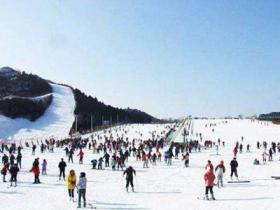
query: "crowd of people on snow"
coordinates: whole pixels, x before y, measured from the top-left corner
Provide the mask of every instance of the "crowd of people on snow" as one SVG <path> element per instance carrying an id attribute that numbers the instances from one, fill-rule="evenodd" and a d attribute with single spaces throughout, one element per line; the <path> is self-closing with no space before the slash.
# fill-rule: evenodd
<path id="1" fill-rule="evenodd" d="M 58 164 L 58 174 L 59 180 L 63 179 L 67 184 L 68 192 L 70 200 L 74 200 L 75 189 L 78 189 L 78 207 L 81 207 L 82 199 L 84 207 L 86 204 L 86 194 L 87 180 L 85 172 L 80 172 L 79 181 L 77 179 L 75 170 L 71 169 L 69 175 L 66 177 L 66 170 L 67 164 L 71 165 L 76 157 L 80 165 L 84 164 L 84 157 L 90 153 L 95 154 L 99 157 L 90 161 L 92 169 L 102 170 L 110 167 L 113 171 L 121 169 L 126 177 L 126 190 L 130 186 L 134 192 L 133 178 L 137 173 L 131 166 L 127 167 L 129 159 L 133 158 L 137 161 L 142 161 L 144 168 L 148 168 L 152 165 L 155 166 L 159 163 L 164 161 L 166 165 L 172 165 L 172 159 L 181 159 L 184 163 L 185 168 L 190 166 L 190 155 L 195 152 L 200 152 L 206 149 L 216 148 L 218 155 L 218 148 L 222 146 L 225 147 L 225 142 L 218 138 L 217 141 L 203 139 L 202 133 L 195 133 L 196 139 L 190 139 L 184 144 L 180 144 L 172 142 L 166 150 L 166 133 L 173 127 L 159 133 L 152 131 L 150 139 L 144 139 L 139 131 L 140 138 L 130 139 L 124 136 L 128 131 L 123 128 L 113 128 L 102 131 L 105 133 L 96 133 L 84 139 L 80 138 L 69 138 L 61 140 L 56 140 L 52 138 L 44 141 L 28 142 L 25 143 L 25 147 L 30 148 L 32 156 L 38 155 L 37 148 L 40 148 L 40 154 L 47 152 L 53 153 L 55 149 L 61 148 L 65 153 L 65 157 L 61 158 Z M 0 152 L 3 153 L 2 160 L 3 165 L 1 172 L 3 178 L 3 182 L 6 182 L 6 176 L 10 173 L 10 186 L 17 186 L 17 176 L 22 166 L 22 144 L 17 145 L 13 143 L 9 145 L 2 143 Z M 226 171 L 226 167 L 222 159 L 215 168 L 212 162 L 208 160 L 205 170 L 204 178 L 205 182 L 205 198 L 209 200 L 209 191 L 212 199 L 215 199 L 213 190 L 214 184 L 222 188 L 224 184 L 223 177 Z M 267 160 L 271 162 L 277 151 L 280 155 L 280 143 L 272 142 L 270 147 L 267 141 L 261 142 L 257 142 L 256 148 L 260 150 L 263 148 L 262 159 L 264 164 Z M 230 163 L 230 177 L 235 176 L 238 180 L 238 169 L 237 155 L 243 153 L 244 141 L 244 137 L 241 137 L 241 141 L 236 142 L 233 151 L 233 158 Z M 40 184 L 40 174 L 45 175 L 47 174 L 48 163 L 46 159 L 43 159 L 40 171 L 40 158 L 35 158 L 30 170 L 34 175 L 34 184 Z M 216 124 L 205 125 L 205 128 L 210 128 L 213 133 L 215 130 Z M 246 152 L 250 152 L 251 144 L 246 144 Z M 194 134 L 190 124 L 187 132 Z M 113 136 L 113 132 L 118 133 L 124 133 L 121 135 Z M 253 164 L 260 164 L 256 157 Z"/>

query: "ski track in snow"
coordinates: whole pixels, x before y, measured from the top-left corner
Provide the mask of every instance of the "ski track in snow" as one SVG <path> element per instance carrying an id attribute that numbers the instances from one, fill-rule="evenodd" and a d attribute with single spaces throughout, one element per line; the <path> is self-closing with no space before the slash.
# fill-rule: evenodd
<path id="1" fill-rule="evenodd" d="M 69 87 L 61 86 L 62 85 L 51 84 L 53 91 L 53 100 L 51 104 L 42 116 L 34 122 L 21 118 L 13 119 L 5 117 L 0 115 L 0 139 L 18 139 L 16 140 L 25 139 L 35 139 L 41 140 L 48 137 L 63 138 L 67 137 L 70 130 L 74 121 L 74 117 L 75 101 L 72 91 Z"/>
<path id="2" fill-rule="evenodd" d="M 279 193 L 280 185 L 280 180 L 274 180 L 269 177 L 275 175 L 280 175 L 279 162 L 279 153 L 273 162 L 269 162 L 265 165 L 253 166 L 254 158 L 261 159 L 262 150 L 256 150 L 256 141 L 279 141 L 280 133 L 280 127 L 273 124 L 265 125 L 247 120 L 228 120 L 229 124 L 223 124 L 221 120 L 194 120 L 193 128 L 195 133 L 200 131 L 205 139 L 220 140 L 227 142 L 225 148 L 221 148 L 217 157 L 215 149 L 190 154 L 190 168 L 184 168 L 182 160 L 174 160 L 172 166 L 168 166 L 163 162 L 154 166 L 150 165 L 148 169 L 143 169 L 141 161 L 137 163 L 132 156 L 127 165 L 132 165 L 136 170 L 137 175 L 134 180 L 135 188 L 135 193 L 125 191 L 125 180 L 122 176 L 122 172 L 108 169 L 100 171 L 91 169 L 90 161 L 100 156 L 86 149 L 85 154 L 84 165 L 78 165 L 78 157 L 74 157 L 74 164 L 67 164 L 67 175 L 70 169 L 75 169 L 77 174 L 84 170 L 87 174 L 88 181 L 87 200 L 99 209 L 131 210 L 136 209 L 167 210 L 175 209 L 180 210 L 190 209 L 199 210 L 215 210 L 219 209 L 236 210 L 278 210 L 280 201 Z M 23 168 L 18 177 L 19 182 L 17 188 L 6 188 L 7 184 L 0 183 L 1 210 L 25 209 L 30 210 L 49 210 L 76 209 L 77 204 L 69 201 L 65 181 L 58 181 L 58 163 L 61 157 L 66 158 L 63 149 L 55 149 L 54 153 L 37 154 L 33 157 L 29 148 L 23 148 Z M 204 183 L 203 179 L 204 167 L 209 158 L 216 166 L 222 158 L 225 162 L 226 172 L 224 179 L 224 188 L 213 187 L 217 201 L 207 201 L 196 199 L 204 196 Z M 248 153 L 238 154 L 239 172 L 240 180 L 251 180 L 251 183 L 237 184 L 228 184 L 229 178 L 229 163 L 232 158 L 233 145 L 239 140 L 244 136 L 243 145 L 251 144 L 252 152 Z M 155 130 L 159 133 L 164 129 L 164 125 L 128 125 L 125 129 L 130 131 L 123 137 L 136 138 L 140 138 L 139 131 L 143 133 L 144 138 L 151 138 L 151 131 Z M 33 160 L 36 156 L 40 157 L 40 162 L 45 158 L 48 162 L 47 176 L 41 176 L 42 185 L 33 185 L 33 174 L 29 173 Z M 211 132 L 211 128 L 205 128 L 205 123 L 216 122 L 215 132 Z M 113 136 L 117 136 L 117 131 L 113 131 Z M 195 135 L 190 137 L 195 139 Z M 122 135 L 119 131 L 118 135 Z"/>

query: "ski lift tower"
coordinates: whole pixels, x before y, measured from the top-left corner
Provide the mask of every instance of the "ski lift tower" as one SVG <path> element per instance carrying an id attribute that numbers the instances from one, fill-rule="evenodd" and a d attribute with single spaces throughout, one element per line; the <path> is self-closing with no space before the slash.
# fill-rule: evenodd
<path id="1" fill-rule="evenodd" d="M 184 146 L 186 146 L 186 140 L 187 132 L 185 127 L 183 130 L 183 138 Z"/>

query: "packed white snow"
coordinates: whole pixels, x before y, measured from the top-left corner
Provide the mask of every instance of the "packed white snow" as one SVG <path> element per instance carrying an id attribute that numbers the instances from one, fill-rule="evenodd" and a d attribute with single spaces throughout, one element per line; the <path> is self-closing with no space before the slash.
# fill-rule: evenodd
<path id="1" fill-rule="evenodd" d="M 20 118 L 13 119 L 0 115 L 0 140 L 8 140 L 35 139 L 41 140 L 50 137 L 59 138 L 63 138 L 67 137 L 74 121 L 74 117 L 75 101 L 74 96 L 72 90 L 68 87 L 60 85 L 55 84 L 51 84 L 53 91 L 53 100 L 51 104 L 42 116 L 34 122 L 32 122 L 26 119 Z M 37 97 L 34 98 L 37 99 Z"/>
<path id="2" fill-rule="evenodd" d="M 136 161 L 134 157 L 130 157 L 127 166 L 131 165 L 136 169 L 135 186 L 135 193 L 125 191 L 125 179 L 122 175 L 122 171 L 112 171 L 110 167 L 103 170 L 95 170 L 91 169 L 90 161 L 100 156 L 85 148 L 85 157 L 83 166 L 78 164 L 78 157 L 74 158 L 74 163 L 67 166 L 67 175 L 71 168 L 78 174 L 82 171 L 86 172 L 88 180 L 87 197 L 88 202 L 100 209 L 131 210 L 135 209 L 160 210 L 169 210 L 173 209 L 180 210 L 192 209 L 201 210 L 215 210 L 219 209 L 236 210 L 278 210 L 280 201 L 280 180 L 274 180 L 270 176 L 280 176 L 279 152 L 274 157 L 274 161 L 259 165 L 253 165 L 254 158 L 261 159 L 262 150 L 256 150 L 256 142 L 265 140 L 269 143 L 273 141 L 279 142 L 280 132 L 280 127 L 276 125 L 247 120 L 228 120 L 227 124 L 222 120 L 193 120 L 193 134 L 188 138 L 197 139 L 196 133 L 202 133 L 203 139 L 215 141 L 219 138 L 225 142 L 225 147 L 220 146 L 217 156 L 215 148 L 198 152 L 190 153 L 190 168 L 185 168 L 182 159 L 174 160 L 172 166 L 167 166 L 163 161 L 144 169 L 141 161 Z M 18 209 L 35 210 L 60 210 L 65 209 L 69 210 L 77 208 L 77 204 L 69 200 L 65 181 L 58 181 L 58 164 L 61 157 L 66 159 L 65 152 L 59 148 L 55 148 L 54 153 L 48 153 L 40 154 L 38 150 L 36 155 L 32 157 L 30 148 L 23 148 L 23 168 L 18 176 L 18 187 L 7 188 L 7 184 L 0 183 L 1 210 L 14 210 Z M 209 158 L 215 166 L 223 159 L 226 167 L 225 186 L 221 188 L 214 187 L 214 191 L 217 201 L 211 201 L 199 200 L 198 197 L 204 197 L 204 184 L 203 175 L 205 171 L 204 167 Z M 130 142 L 133 138 L 148 138 L 152 138 L 152 131 L 156 131 L 156 135 L 161 135 L 167 131 L 165 125 L 128 125 L 114 132 L 114 135 L 127 136 Z M 241 142 L 241 136 L 245 137 L 242 145 L 251 144 L 251 152 L 244 152 L 236 156 L 239 163 L 238 172 L 241 180 L 248 180 L 252 182 L 243 184 L 229 184 L 229 163 L 233 156 L 232 151 L 236 141 Z M 40 163 L 45 158 L 48 162 L 47 175 L 41 177 L 42 184 L 33 186 L 33 175 L 29 171 L 35 157 L 40 157 Z M 209 123 L 217 123 L 215 127 L 209 127 Z M 123 135 L 124 130 L 129 131 Z"/>

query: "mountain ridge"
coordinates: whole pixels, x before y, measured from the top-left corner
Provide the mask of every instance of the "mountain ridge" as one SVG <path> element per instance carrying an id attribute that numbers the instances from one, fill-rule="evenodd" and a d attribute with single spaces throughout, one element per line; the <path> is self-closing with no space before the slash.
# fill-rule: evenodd
<path id="1" fill-rule="evenodd" d="M 47 101 L 40 112 L 33 116 L 31 112 L 34 107 L 25 114 L 24 113 L 14 112 L 13 110 L 24 107 L 23 112 L 30 106 L 32 106 L 30 102 L 34 103 L 34 101 L 28 99 L 28 97 L 34 97 L 45 94 L 52 94 L 50 83 L 56 84 L 68 87 L 72 90 L 76 104 L 75 109 L 73 114 L 76 116 L 77 122 L 73 122 L 72 131 L 76 129 L 81 132 L 85 132 L 95 127 L 106 125 L 129 123 L 147 123 L 160 122 L 160 120 L 140 110 L 127 108 L 125 109 L 112 106 L 100 101 L 95 97 L 86 94 L 79 89 L 66 84 L 57 83 L 50 80 L 45 79 L 33 74 L 28 74 L 6 66 L 7 67 L 0 68 L 0 80 L 6 81 L 7 87 L 11 83 L 15 85 L 11 88 L 15 91 L 8 91 L 4 84 L 2 84 L 2 94 L 1 93 L 1 84 L 0 87 L 0 114 L 14 119 L 20 117 L 26 118 L 32 121 L 36 121 L 39 117 L 43 116 L 44 112 L 51 103 L 51 98 Z M 39 91 L 27 91 L 29 86 L 32 87 L 28 82 L 33 81 L 36 87 L 40 87 L 45 87 L 37 90 Z M 22 82 L 16 84 L 22 84 L 23 88 L 16 88 L 18 87 L 13 80 L 18 77 L 22 79 Z M 6 102 L 6 106 L 1 106 L 1 100 Z M 9 111 L 3 112 L 3 109 L 8 109 Z M 8 105 L 7 104 L 7 99 L 10 99 Z M 18 103 L 11 103 L 11 101 L 16 102 Z M 49 89 L 46 83 L 47 83 L 50 87 Z M 30 90 L 34 90 L 31 87 Z"/>

